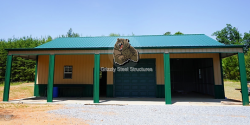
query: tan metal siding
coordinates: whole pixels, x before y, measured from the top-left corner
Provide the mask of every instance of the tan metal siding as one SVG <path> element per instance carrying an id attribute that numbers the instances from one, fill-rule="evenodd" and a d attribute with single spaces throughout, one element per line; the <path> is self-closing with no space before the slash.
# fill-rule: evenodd
<path id="1" fill-rule="evenodd" d="M 157 85 L 164 85 L 164 70 L 163 65 L 164 67 L 163 60 L 163 54 L 140 54 L 140 58 L 143 59 L 148 59 L 152 58 L 153 60 L 155 57 L 156 61 L 156 81 Z"/>
<path id="2" fill-rule="evenodd" d="M 38 56 L 38 60 L 37 75 L 37 84 L 47 84 L 48 82 L 48 72 L 49 60 L 49 56 L 47 55 L 40 55 Z"/>
<path id="3" fill-rule="evenodd" d="M 55 84 L 93 84 L 93 77 L 94 59 L 94 55 L 56 55 L 55 62 L 55 69 L 54 80 Z M 170 54 L 170 58 L 213 58 L 214 72 L 215 84 L 217 85 L 221 85 L 221 78 L 220 73 L 221 73 L 220 69 L 219 54 Z M 142 59 L 146 59 L 155 58 L 156 60 L 156 80 L 158 85 L 164 85 L 164 73 L 163 54 L 140 54 L 140 58 Z M 47 55 L 39 55 L 38 63 L 38 84 L 47 84 L 48 80 L 48 72 L 49 56 Z M 113 55 L 111 54 L 101 54 L 100 61 L 100 67 L 104 67 L 111 68 L 113 67 Z M 63 67 L 66 65 L 72 65 L 73 67 L 73 74 L 72 79 L 63 79 Z M 107 84 L 113 84 L 113 72 L 107 72 Z"/>
<path id="4" fill-rule="evenodd" d="M 113 66 L 113 55 L 111 54 L 101 54 L 100 59 L 100 67 L 112 68 Z M 113 84 L 113 72 L 108 71 L 107 74 L 107 84 Z"/>
<path id="5" fill-rule="evenodd" d="M 54 84 L 93 84 L 93 77 L 94 59 L 94 55 L 56 55 L 55 58 L 55 67 L 54 80 Z M 66 65 L 73 66 L 72 73 L 72 79 L 64 79 L 63 77 L 64 70 L 64 66 L 68 66 Z"/>

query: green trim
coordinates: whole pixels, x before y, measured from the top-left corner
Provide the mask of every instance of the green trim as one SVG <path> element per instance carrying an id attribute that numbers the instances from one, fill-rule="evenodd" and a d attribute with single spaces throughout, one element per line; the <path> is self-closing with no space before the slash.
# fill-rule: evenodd
<path id="1" fill-rule="evenodd" d="M 7 55 L 7 61 L 6 68 L 5 79 L 4 90 L 3 97 L 3 101 L 9 101 L 9 97 L 10 83 L 11 74 L 12 60 L 12 55 Z"/>
<path id="2" fill-rule="evenodd" d="M 170 74 L 170 55 L 169 53 L 165 53 L 163 54 L 164 58 L 164 74 L 165 90 L 165 104 L 172 104 L 171 99 L 171 81 L 170 77 L 171 79 Z"/>
<path id="3" fill-rule="evenodd" d="M 99 103 L 99 78 L 100 64 L 100 54 L 95 54 L 94 57 L 94 103 Z"/>
<path id="4" fill-rule="evenodd" d="M 230 53 L 237 54 L 239 52 L 170 52 L 168 53 L 175 54 L 192 54 L 193 53 L 197 54 L 202 53 Z"/>
<path id="5" fill-rule="evenodd" d="M 164 85 L 157 85 L 157 92 L 156 97 L 159 98 L 165 98 L 165 89 Z"/>
<path id="6" fill-rule="evenodd" d="M 66 53 L 64 54 L 55 54 L 58 55 L 92 55 L 96 53 L 72 53 L 68 54 L 70 53 Z M 49 54 L 11 54 L 14 55 L 51 55 Z"/>
<path id="7" fill-rule="evenodd" d="M 238 53 L 239 68 L 240 74 L 241 87 L 242 93 L 242 100 L 243 106 L 245 106 L 249 105 L 248 89 L 247 84 L 246 71 L 245 64 L 244 53 Z"/>
<path id="8" fill-rule="evenodd" d="M 242 45 L 221 45 L 223 46 L 217 45 L 219 46 L 169 46 L 153 47 L 133 47 L 136 49 L 173 49 L 190 48 L 242 48 L 246 46 Z M 24 51 L 41 50 L 113 50 L 113 47 L 93 47 L 89 48 L 22 48 L 10 49 L 6 49 L 4 50 L 11 51 Z"/>
<path id="9" fill-rule="evenodd" d="M 58 97 L 93 97 L 93 84 L 54 84 L 53 87 L 58 87 L 59 90 Z M 47 84 L 38 84 L 39 91 L 39 95 L 42 97 L 46 97 L 47 95 L 47 90 L 46 92 Z"/>
<path id="10" fill-rule="evenodd" d="M 222 61 L 221 53 L 219 54 L 220 62 L 221 76 L 221 85 L 214 85 L 214 86 L 215 91 L 214 89 L 215 99 L 225 99 L 224 85 L 223 76 Z"/>
<path id="11" fill-rule="evenodd" d="M 49 69 L 48 78 L 47 93 L 47 102 L 53 102 L 53 91 L 54 77 L 54 71 L 55 59 L 55 55 L 49 55 Z"/>
<path id="12" fill-rule="evenodd" d="M 114 92 L 113 87 L 113 85 L 107 84 L 106 90 L 107 88 L 106 93 L 106 97 L 114 97 L 113 90 Z"/>
<path id="13" fill-rule="evenodd" d="M 215 99 L 225 99 L 224 86 L 222 85 L 214 85 L 214 87 Z"/>
<path id="14" fill-rule="evenodd" d="M 36 62 L 35 71 L 35 75 L 34 88 L 34 96 L 39 97 L 40 96 L 39 93 L 39 87 L 37 83 L 36 84 L 37 79 L 37 75 L 38 63 L 38 56 L 36 56 Z"/>

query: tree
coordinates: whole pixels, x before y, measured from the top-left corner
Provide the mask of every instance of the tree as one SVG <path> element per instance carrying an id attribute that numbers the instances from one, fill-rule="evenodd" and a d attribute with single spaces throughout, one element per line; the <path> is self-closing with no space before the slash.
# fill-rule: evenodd
<path id="1" fill-rule="evenodd" d="M 120 34 L 110 33 L 109 36 L 120 36 Z"/>
<path id="2" fill-rule="evenodd" d="M 243 35 L 241 35 L 236 27 L 232 27 L 232 25 L 230 24 L 226 24 L 227 26 L 221 30 L 219 31 L 214 32 L 212 35 L 212 36 L 216 36 L 216 40 L 219 42 L 226 44 L 242 44 L 242 38 L 241 36 Z"/>
<path id="3" fill-rule="evenodd" d="M 66 37 L 79 37 L 81 36 L 77 33 L 74 33 L 71 27 L 67 33 Z M 63 37 L 63 36 L 62 35 L 62 37 Z"/>
<path id="4" fill-rule="evenodd" d="M 250 43 L 250 30 L 249 33 L 244 33 L 243 42 L 243 43 L 246 47 L 244 49 L 245 54 L 249 49 Z"/>
<path id="5" fill-rule="evenodd" d="M 175 35 L 183 35 L 183 33 L 179 31 L 174 34 Z"/>
<path id="6" fill-rule="evenodd" d="M 226 27 L 219 31 L 214 32 L 214 33 L 211 35 L 216 36 L 216 40 L 227 45 L 245 45 L 244 49 L 245 57 L 246 70 L 247 74 L 247 79 L 250 80 L 250 62 L 249 64 L 250 58 L 250 53 L 248 50 L 250 43 L 250 32 L 248 33 L 244 33 L 244 37 L 242 39 L 242 35 L 239 32 L 237 28 L 232 26 L 231 24 L 226 24 Z M 239 79 L 239 70 L 237 54 L 223 59 L 222 61 L 223 73 L 224 78 L 236 80 Z"/>
<path id="7" fill-rule="evenodd" d="M 171 32 L 167 32 L 162 35 L 171 35 Z"/>

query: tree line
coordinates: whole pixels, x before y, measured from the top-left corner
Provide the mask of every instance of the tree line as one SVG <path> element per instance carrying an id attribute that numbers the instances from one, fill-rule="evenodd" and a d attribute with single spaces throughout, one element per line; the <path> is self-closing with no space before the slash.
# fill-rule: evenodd
<path id="1" fill-rule="evenodd" d="M 28 37 L 16 38 L 11 38 L 7 40 L 1 39 L 0 40 L 0 83 L 4 83 L 3 82 L 5 78 L 5 71 L 6 67 L 7 53 L 6 48 L 33 48 L 43 44 L 52 40 L 53 40 L 51 36 L 46 37 L 42 38 L 34 38 L 27 36 Z M 250 43 L 250 30 L 249 33 L 244 33 L 244 37 L 243 35 L 239 33 L 238 29 L 234 27 L 229 24 L 227 24 L 227 26 L 221 30 L 215 32 L 211 35 L 216 36 L 216 40 L 222 43 L 229 45 L 243 45 L 247 46 L 244 49 L 245 55 L 245 59 L 247 75 L 247 79 L 250 80 L 250 53 L 248 50 Z M 13 57 L 12 63 L 11 80 L 12 82 L 21 81 L 34 81 L 35 67 L 35 61 L 31 60 L 24 59 L 19 57 Z M 239 78 L 239 70 L 237 54 L 233 56 L 225 58 L 222 61 L 223 73 L 224 78 L 229 79 L 238 80 Z M 79 33 L 74 33 L 72 29 L 70 28 L 66 35 L 60 35 L 57 37 L 80 37 Z M 162 35 L 181 35 L 183 34 L 183 33 L 179 31 L 177 33 L 171 34 L 171 32 L 167 32 Z M 110 33 L 109 36 L 120 36 L 120 34 L 112 33 Z M 133 32 L 130 36 L 134 36 Z"/>

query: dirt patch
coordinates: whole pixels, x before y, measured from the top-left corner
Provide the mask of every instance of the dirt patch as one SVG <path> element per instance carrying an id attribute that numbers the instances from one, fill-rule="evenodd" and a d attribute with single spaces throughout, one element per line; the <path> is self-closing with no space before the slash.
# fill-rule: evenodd
<path id="1" fill-rule="evenodd" d="M 34 90 L 34 83 L 23 83 L 19 85 L 11 85 L 10 88 L 9 96 L 9 100 L 13 100 L 18 99 L 25 98 L 33 96 Z M 0 103 L 3 99 L 3 94 L 4 86 L 1 86 L 0 89 Z"/>
<path id="2" fill-rule="evenodd" d="M 17 125 L 22 124 L 34 124 L 38 125 L 43 124 L 78 124 L 87 125 L 87 121 L 75 118 L 70 118 L 65 115 L 61 115 L 49 113 L 46 111 L 58 109 L 63 107 L 63 105 L 40 105 L 20 104 L 0 104 L 0 123 L 3 124 Z"/>

